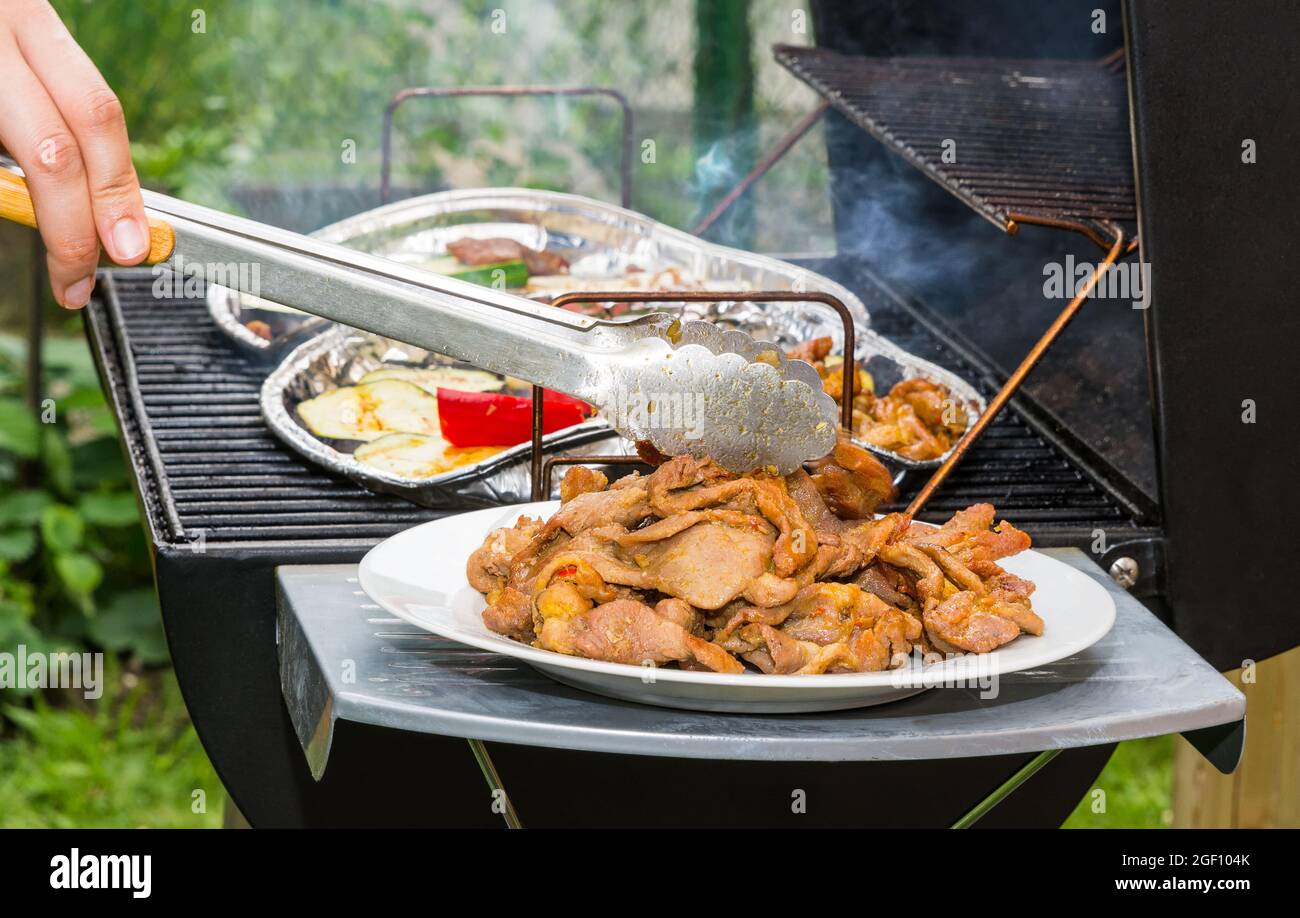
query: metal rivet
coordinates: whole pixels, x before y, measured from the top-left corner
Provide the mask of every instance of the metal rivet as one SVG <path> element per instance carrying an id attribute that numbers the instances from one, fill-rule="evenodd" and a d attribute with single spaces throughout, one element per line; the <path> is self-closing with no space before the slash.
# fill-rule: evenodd
<path id="1" fill-rule="evenodd" d="M 1139 564 L 1131 557 L 1120 557 L 1113 562 L 1109 569 L 1109 573 L 1116 583 L 1126 589 L 1130 589 L 1136 584 L 1139 574 Z"/>

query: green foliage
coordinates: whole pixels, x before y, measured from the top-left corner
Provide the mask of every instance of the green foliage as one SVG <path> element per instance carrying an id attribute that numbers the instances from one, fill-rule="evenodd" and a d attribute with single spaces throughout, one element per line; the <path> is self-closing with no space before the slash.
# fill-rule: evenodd
<path id="1" fill-rule="evenodd" d="M 21 400 L 14 398 L 2 398 L 0 402 L 0 449 L 6 450 L 22 458 L 33 458 L 40 453 L 40 430 L 37 422 L 26 405 Z"/>
<path id="2" fill-rule="evenodd" d="M 1090 790 L 1064 824 L 1063 828 L 1168 828 L 1172 821 L 1172 763 L 1174 738 L 1170 735 L 1148 739 L 1122 742 Z M 1102 799 L 1094 796 L 1097 790 L 1104 791 L 1104 812 L 1093 812 Z"/>
<path id="3" fill-rule="evenodd" d="M 111 659 L 105 673 L 105 695 L 90 705 L 69 697 L 56 704 L 41 695 L 34 698 L 31 708 L 7 704 L 0 711 L 11 723 L 10 736 L 0 740 L 0 827 L 217 827 L 221 820 L 221 786 L 186 716 L 177 686 L 169 670 L 141 675 L 121 670 Z"/>
<path id="4" fill-rule="evenodd" d="M 153 588 L 144 587 L 116 594 L 99 612 L 89 624 L 89 635 L 95 644 L 114 652 L 129 652 L 146 665 L 165 664 L 170 659 L 163 633 L 156 626 L 160 613 Z"/>
<path id="5" fill-rule="evenodd" d="M 226 193 L 235 169 L 243 181 L 285 177 L 277 170 L 310 171 L 313 181 L 345 176 L 350 183 L 373 182 L 374 174 L 349 174 L 339 155 L 341 142 L 348 137 L 373 150 L 377 145 L 379 114 L 395 90 L 422 82 L 428 52 L 425 37 L 435 22 L 420 4 L 395 0 L 317 4 L 269 4 L 261 0 L 226 0 L 219 4 L 205 4 L 201 31 L 189 5 L 54 0 L 55 8 L 121 99 L 132 139 L 135 162 L 143 182 L 201 204 L 237 209 Z"/>
<path id="6" fill-rule="evenodd" d="M 18 396 L 24 371 L 21 340 L 0 335 L 0 461 L 0 506 L 0 646 L 79 648 L 87 644 L 133 657 L 147 663 L 166 663 L 167 656 L 136 504 L 116 441 L 112 420 L 101 392 L 87 346 L 82 339 L 50 337 L 43 348 L 47 395 L 35 416 Z"/>

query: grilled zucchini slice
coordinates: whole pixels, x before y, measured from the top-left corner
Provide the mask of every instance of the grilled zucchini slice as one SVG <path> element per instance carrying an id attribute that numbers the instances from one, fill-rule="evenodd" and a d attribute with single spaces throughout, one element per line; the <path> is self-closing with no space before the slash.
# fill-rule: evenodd
<path id="1" fill-rule="evenodd" d="M 463 466 L 481 461 L 502 451 L 503 447 L 483 447 L 459 448 L 451 446 L 440 437 L 405 433 L 396 433 L 383 436 L 357 448 L 353 455 L 358 461 L 384 471 L 410 478 L 430 478 Z"/>
<path id="2" fill-rule="evenodd" d="M 400 380 L 414 384 L 435 397 L 439 387 L 463 391 L 490 392 L 502 390 L 504 383 L 503 379 L 495 374 L 475 369 L 455 367 L 410 367 L 394 365 L 384 365 L 364 375 L 358 383 L 365 384 L 388 379 Z"/>
<path id="3" fill-rule="evenodd" d="M 297 407 L 299 417 L 310 432 L 319 437 L 331 439 L 371 441 L 392 433 L 417 433 L 441 438 L 436 397 L 413 383 L 397 379 L 382 379 L 372 382 L 336 389 L 300 403 Z"/>

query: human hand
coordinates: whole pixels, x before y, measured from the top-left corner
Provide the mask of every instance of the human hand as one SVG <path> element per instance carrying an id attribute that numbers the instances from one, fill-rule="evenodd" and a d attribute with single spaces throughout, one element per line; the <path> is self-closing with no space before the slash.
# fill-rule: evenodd
<path id="1" fill-rule="evenodd" d="M 51 287 L 57 301 L 68 308 L 80 308 L 90 300 L 101 245 L 114 262 L 125 265 L 138 264 L 149 251 L 149 229 L 131 156 L 122 108 L 117 98 L 46 0 L 0 0 L 0 142 L 25 172 L 45 247 Z"/>

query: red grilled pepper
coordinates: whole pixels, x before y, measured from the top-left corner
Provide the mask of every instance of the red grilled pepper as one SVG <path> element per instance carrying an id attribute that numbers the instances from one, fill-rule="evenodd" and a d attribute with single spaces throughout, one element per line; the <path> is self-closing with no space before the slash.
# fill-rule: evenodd
<path id="1" fill-rule="evenodd" d="M 458 447 L 491 446 L 507 446 L 525 442 L 531 438 L 532 422 L 532 398 L 485 392 L 472 392 L 440 388 L 437 392 L 439 419 L 442 435 L 452 445 Z M 579 423 L 586 419 L 589 409 L 585 402 L 544 389 L 543 404 L 543 433 L 551 433 Z"/>

